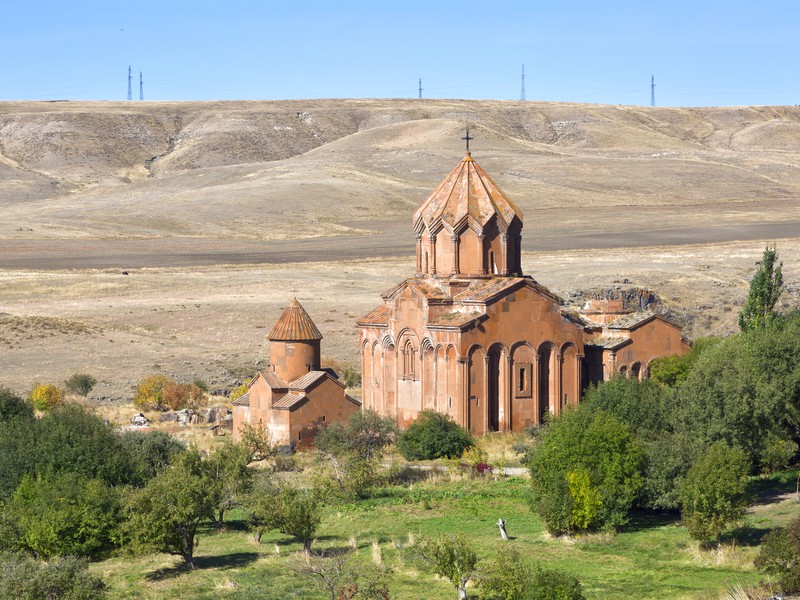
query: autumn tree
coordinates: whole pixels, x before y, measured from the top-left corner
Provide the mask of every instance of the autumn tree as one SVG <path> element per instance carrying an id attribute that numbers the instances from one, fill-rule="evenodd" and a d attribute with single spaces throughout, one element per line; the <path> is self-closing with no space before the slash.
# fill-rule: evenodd
<path id="1" fill-rule="evenodd" d="M 750 290 L 744 306 L 739 316 L 739 325 L 742 332 L 768 328 L 775 322 L 777 315 L 774 309 L 782 291 L 782 263 L 777 264 L 778 254 L 775 245 L 766 247 L 758 269 L 750 282 Z"/>

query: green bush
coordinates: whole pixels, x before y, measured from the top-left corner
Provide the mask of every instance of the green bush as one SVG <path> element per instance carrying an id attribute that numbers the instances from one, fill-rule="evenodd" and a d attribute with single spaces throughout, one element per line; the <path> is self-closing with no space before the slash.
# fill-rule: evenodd
<path id="1" fill-rule="evenodd" d="M 719 545 L 721 536 L 727 527 L 741 519 L 748 505 L 747 482 L 749 467 L 745 453 L 737 448 L 729 448 L 725 442 L 720 441 L 712 445 L 707 451 L 700 455 L 690 469 L 681 489 L 682 517 L 692 538 L 707 542 L 715 540 Z"/>
<path id="2" fill-rule="evenodd" d="M 143 486 L 171 463 L 175 457 L 186 450 L 186 446 L 182 442 L 170 435 L 161 431 L 126 431 L 119 436 L 120 448 L 128 466 L 126 482 L 138 487 Z"/>
<path id="3" fill-rule="evenodd" d="M 787 594 L 793 594 L 800 593 L 800 517 L 790 521 L 785 529 L 778 529 L 768 534 L 759 548 L 759 552 L 754 562 L 755 566 L 770 575 L 776 575 L 780 577 L 779 583 L 783 592 Z"/>
<path id="4" fill-rule="evenodd" d="M 15 419 L 21 419 L 30 421 L 34 418 L 34 414 L 32 405 L 19 396 L 15 394 L 9 389 L 4 387 L 0 387 L 0 424 Z"/>
<path id="5" fill-rule="evenodd" d="M 491 600 L 580 600 L 584 598 L 579 581 L 572 576 L 558 571 L 544 569 L 540 566 L 532 567 L 524 562 L 518 549 L 506 543 L 499 547 L 495 559 L 485 566 L 478 581 L 478 585 L 482 599 Z"/>
<path id="6" fill-rule="evenodd" d="M 417 419 L 398 437 L 397 448 L 401 455 L 408 460 L 429 460 L 443 458 L 460 458 L 466 449 L 474 445 L 474 440 L 468 431 L 459 425 L 448 415 L 430 410 L 426 410 L 419 413 Z"/>
<path id="7" fill-rule="evenodd" d="M 46 563 L 36 561 L 22 555 L 12 554 L 0 554 L 0 598 L 13 598 L 17 600 L 101 600 L 106 598 L 105 585 L 99 578 L 89 573 L 86 561 L 72 557 L 53 560 Z"/>
<path id="8" fill-rule="evenodd" d="M 99 479 L 87 479 L 71 473 L 62 473 L 45 478 L 34 478 L 26 475 L 5 508 L 9 521 L 13 523 L 16 535 L 12 545 L 17 549 L 26 551 L 44 559 L 69 555 L 97 558 L 106 554 L 112 549 L 117 538 L 117 528 L 120 522 L 120 501 L 119 492 Z"/>
<path id="9" fill-rule="evenodd" d="M 761 458 L 761 471 L 767 474 L 782 470 L 790 465 L 798 450 L 798 444 L 791 440 L 781 438 L 773 434 L 771 434 L 766 437 Z"/>
<path id="10" fill-rule="evenodd" d="M 71 392 L 86 397 L 98 381 L 92 376 L 87 374 L 73 374 L 65 383 L 66 389 Z"/>
<path id="11" fill-rule="evenodd" d="M 554 418 L 542 434 L 541 442 L 531 449 L 529 464 L 532 482 L 531 507 L 539 516 L 552 534 L 561 534 L 589 528 L 604 528 L 615 529 L 627 522 L 629 512 L 643 485 L 642 471 L 644 464 L 644 453 L 626 425 L 608 413 L 584 405 Z"/>

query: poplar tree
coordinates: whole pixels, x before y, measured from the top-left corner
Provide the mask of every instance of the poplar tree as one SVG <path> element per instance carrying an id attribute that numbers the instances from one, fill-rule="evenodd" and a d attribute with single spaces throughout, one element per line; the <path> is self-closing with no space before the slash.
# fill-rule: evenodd
<path id="1" fill-rule="evenodd" d="M 778 254 L 775 245 L 766 247 L 759 267 L 751 281 L 749 293 L 744 307 L 739 316 L 740 331 L 762 330 L 768 328 L 775 322 L 777 315 L 774 308 L 781 294 L 783 281 L 782 276 L 782 263 L 777 264 Z"/>

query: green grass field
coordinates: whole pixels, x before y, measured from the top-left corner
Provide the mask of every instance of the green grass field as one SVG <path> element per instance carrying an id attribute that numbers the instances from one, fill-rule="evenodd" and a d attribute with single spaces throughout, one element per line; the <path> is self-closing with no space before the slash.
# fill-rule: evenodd
<path id="1" fill-rule="evenodd" d="M 328 507 L 321 525 L 315 549 L 349 548 L 355 545 L 361 561 L 373 561 L 379 553 L 382 564 L 391 569 L 389 584 L 392 599 L 456 598 L 455 589 L 412 562 L 403 548 L 418 535 L 464 532 L 484 558 L 491 558 L 501 541 L 495 522 L 505 517 L 511 540 L 528 559 L 571 573 L 583 583 L 586 598 L 720 598 L 736 589 L 751 587 L 764 578 L 751 565 L 759 542 L 769 530 L 800 513 L 794 494 L 796 473 L 753 482 L 758 497 L 743 526 L 729 533 L 722 551 L 700 549 L 673 515 L 636 514 L 628 528 L 615 535 L 602 534 L 570 539 L 551 538 L 526 504 L 528 481 L 519 477 L 492 479 L 444 478 L 382 489 L 377 497 L 362 502 Z M 91 569 L 108 583 L 112 598 L 280 599 L 285 598 L 323 599 L 331 597 L 297 571 L 303 546 L 278 532 L 263 536 L 260 546 L 245 528 L 241 513 L 232 512 L 227 531 L 217 534 L 207 527 L 201 533 L 196 556 L 197 570 L 183 571 L 180 558 L 167 556 L 117 557 L 91 565 Z M 480 598 L 473 587 L 470 598 Z"/>

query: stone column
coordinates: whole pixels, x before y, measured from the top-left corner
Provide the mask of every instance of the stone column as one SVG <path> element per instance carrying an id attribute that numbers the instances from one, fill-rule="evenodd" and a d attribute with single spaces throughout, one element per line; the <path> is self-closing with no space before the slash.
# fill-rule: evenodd
<path id="1" fill-rule="evenodd" d="M 608 366 L 607 380 L 614 376 L 617 370 L 616 365 L 616 353 L 612 350 L 609 355 Z"/>
<path id="2" fill-rule="evenodd" d="M 460 255 L 459 251 L 460 245 L 460 236 L 456 235 L 451 235 L 451 241 L 453 245 L 453 274 L 460 274 Z"/>
<path id="3" fill-rule="evenodd" d="M 416 238 L 416 268 L 417 276 L 420 276 L 422 273 L 422 235 L 418 234 Z"/>
<path id="4" fill-rule="evenodd" d="M 501 250 L 502 254 L 501 261 L 502 259 L 501 275 L 509 275 L 508 262 L 508 235 L 504 233 L 505 234 L 501 234 Z"/>
<path id="5" fill-rule="evenodd" d="M 534 423 L 541 424 L 540 387 L 540 376 L 539 361 L 540 359 L 538 351 L 534 355 L 534 360 L 531 377 L 532 381 L 532 389 L 534 409 L 535 412 L 534 417 Z"/>
<path id="6" fill-rule="evenodd" d="M 430 243 L 430 254 L 431 252 L 430 262 L 431 266 L 430 271 L 431 274 L 435 275 L 437 271 L 436 268 L 437 267 L 436 262 L 436 235 L 429 235 Z"/>
<path id="7" fill-rule="evenodd" d="M 511 403 L 514 389 L 513 382 L 513 363 L 511 355 L 507 354 L 505 358 L 506 366 L 506 379 L 505 392 L 503 400 L 503 420 L 501 428 L 501 431 L 512 431 L 512 424 Z"/>
<path id="8" fill-rule="evenodd" d="M 479 274 L 487 274 L 487 251 L 485 245 L 485 235 L 481 234 L 476 236 L 481 249 L 481 256 L 480 263 Z"/>
<path id="9" fill-rule="evenodd" d="M 489 380 L 490 357 L 489 357 L 488 350 L 484 358 L 484 379 L 483 383 L 484 393 L 484 405 L 481 411 L 482 415 L 483 433 L 489 432 L 489 427 L 488 418 L 490 389 Z"/>
<path id="10" fill-rule="evenodd" d="M 555 397 L 557 401 L 554 407 L 554 414 L 559 415 L 562 413 L 563 403 L 563 393 L 562 378 L 563 358 L 560 352 L 555 354 L 555 364 L 554 385 L 556 393 Z"/>
<path id="11" fill-rule="evenodd" d="M 469 430 L 468 413 L 469 390 L 468 381 L 468 368 L 469 358 L 463 357 L 457 359 L 457 397 L 456 401 L 461 407 L 462 412 L 460 425 Z"/>

